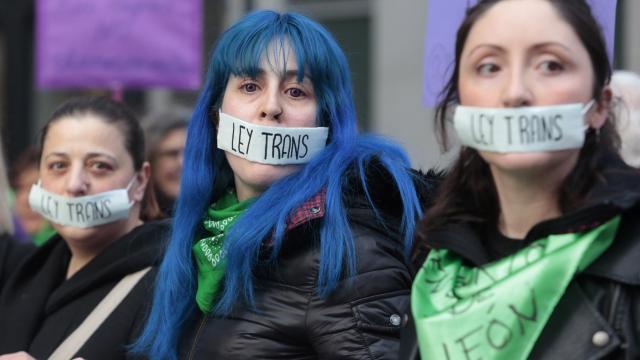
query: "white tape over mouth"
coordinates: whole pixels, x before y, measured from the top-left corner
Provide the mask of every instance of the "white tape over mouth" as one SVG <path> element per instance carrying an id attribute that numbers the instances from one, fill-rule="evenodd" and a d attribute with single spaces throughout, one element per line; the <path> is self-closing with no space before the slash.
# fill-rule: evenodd
<path id="1" fill-rule="evenodd" d="M 583 118 L 585 112 L 591 105 L 584 106 L 580 103 L 548 106 L 504 108 L 491 108 L 464 106 L 458 106 L 455 111 L 454 118 L 454 128 L 462 144 L 478 150 L 503 153 L 552 151 L 581 148 L 584 142 L 586 126 Z"/>
<path id="2" fill-rule="evenodd" d="M 287 127 L 258 125 L 247 122 L 220 111 L 219 118 L 217 140 L 217 148 L 253 162 L 276 165 L 301 164 L 309 162 L 312 157 L 324 149 L 328 137 L 329 129 L 325 127 Z"/>
<path id="3" fill-rule="evenodd" d="M 95 194 L 78 197 L 68 197 L 59 195 L 46 190 L 38 183 L 32 185 L 28 200 L 32 210 L 51 222 L 61 225 L 79 228 L 87 228 L 110 223 L 129 217 L 129 211 L 134 202 L 128 198 L 128 190 L 135 179 L 134 177 L 126 188 L 113 190 Z"/>

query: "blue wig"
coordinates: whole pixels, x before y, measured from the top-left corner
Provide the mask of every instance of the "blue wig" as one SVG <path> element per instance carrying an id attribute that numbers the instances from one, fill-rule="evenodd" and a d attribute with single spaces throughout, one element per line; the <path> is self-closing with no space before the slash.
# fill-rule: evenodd
<path id="1" fill-rule="evenodd" d="M 346 172 L 353 168 L 373 207 L 367 191 L 365 172 L 366 164 L 373 159 L 383 165 L 397 185 L 403 204 L 403 214 L 401 228 L 407 256 L 410 250 L 414 227 L 421 214 L 418 198 L 408 171 L 409 160 L 401 148 L 376 137 L 358 135 L 348 66 L 345 56 L 333 38 L 323 27 L 301 15 L 259 11 L 248 15 L 227 30 L 220 38 L 210 60 L 206 82 L 199 98 L 189 125 L 180 193 L 177 203 L 171 239 L 158 275 L 153 305 L 148 322 L 141 336 L 133 347 L 134 352 L 143 353 L 152 358 L 176 358 L 177 345 L 185 322 L 196 309 L 195 300 L 197 273 L 192 251 L 205 210 L 232 184 L 233 177 L 222 150 L 217 149 L 215 128 L 210 119 L 210 111 L 219 107 L 230 75 L 256 77 L 262 57 L 272 58 L 266 51 L 283 52 L 286 45 L 291 48 L 297 60 L 299 80 L 306 74 L 311 79 L 318 104 L 318 125 L 330 127 L 330 134 L 326 148 L 298 171 L 279 180 L 267 189 L 238 220 L 227 236 L 227 271 L 223 289 L 214 311 L 220 316 L 228 315 L 238 300 L 254 307 L 254 288 L 252 272 L 258 259 L 263 240 L 273 234 L 271 261 L 275 262 L 282 244 L 289 216 L 306 201 L 326 188 L 326 210 L 320 233 L 320 270 L 317 288 L 318 293 L 325 296 L 330 294 L 340 280 L 355 274 L 356 264 L 355 247 L 342 197 Z"/>

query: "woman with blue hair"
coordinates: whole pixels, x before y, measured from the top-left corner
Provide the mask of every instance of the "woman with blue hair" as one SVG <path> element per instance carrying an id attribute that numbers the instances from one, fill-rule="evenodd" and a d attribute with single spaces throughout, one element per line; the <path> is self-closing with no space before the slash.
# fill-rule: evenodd
<path id="1" fill-rule="evenodd" d="M 227 30 L 219 40 L 210 60 L 208 75 L 189 126 L 180 194 L 177 204 L 173 232 L 159 275 L 150 318 L 133 351 L 153 358 L 324 358 L 393 358 L 397 356 L 399 334 L 411 279 L 407 259 L 416 220 L 421 216 L 421 207 L 406 154 L 397 146 L 376 137 L 358 135 L 348 66 L 344 54 L 326 29 L 301 15 L 260 11 L 248 15 Z"/>

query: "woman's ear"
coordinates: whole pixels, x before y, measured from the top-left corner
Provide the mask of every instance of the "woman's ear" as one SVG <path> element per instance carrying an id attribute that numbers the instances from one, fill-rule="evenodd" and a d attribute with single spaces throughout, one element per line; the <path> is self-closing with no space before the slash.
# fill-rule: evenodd
<path id="1" fill-rule="evenodd" d="M 613 94 L 610 86 L 606 85 L 602 90 L 599 100 L 594 103 L 594 109 L 587 113 L 587 121 L 590 128 L 596 129 L 600 129 L 604 125 L 607 120 L 611 106 L 612 106 Z"/>
<path id="2" fill-rule="evenodd" d="M 145 190 L 147 186 L 150 179 L 151 173 L 151 167 L 149 162 L 145 161 L 142 166 L 140 170 L 136 174 L 136 182 L 132 188 L 130 198 L 140 203 L 143 199 L 145 194 Z"/>

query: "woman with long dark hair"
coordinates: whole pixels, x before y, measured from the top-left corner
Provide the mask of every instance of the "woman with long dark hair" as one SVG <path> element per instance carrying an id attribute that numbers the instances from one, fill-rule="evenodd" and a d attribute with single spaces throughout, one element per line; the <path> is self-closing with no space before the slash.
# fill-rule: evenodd
<path id="1" fill-rule="evenodd" d="M 640 265 L 640 230 L 637 219 L 640 214 L 640 175 L 622 162 L 617 152 L 618 139 L 611 114 L 610 66 L 603 37 L 587 3 L 583 0 L 482 0 L 469 9 L 456 37 L 455 67 L 436 116 L 444 141 L 450 116 L 463 148 L 440 188 L 434 205 L 425 215 L 416 258 L 426 258 L 413 284 L 411 304 L 417 338 L 403 346 L 402 358 L 415 358 L 417 343 L 422 359 L 637 359 L 640 355 Z"/>

